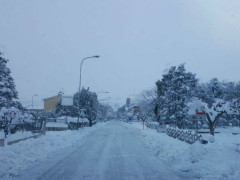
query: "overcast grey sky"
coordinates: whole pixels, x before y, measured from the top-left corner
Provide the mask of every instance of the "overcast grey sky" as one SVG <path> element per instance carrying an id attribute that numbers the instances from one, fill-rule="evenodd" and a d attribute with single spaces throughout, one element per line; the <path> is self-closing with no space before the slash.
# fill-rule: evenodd
<path id="1" fill-rule="evenodd" d="M 10 61 L 9 63 L 21 101 L 30 100 L 33 93 L 39 94 L 37 101 L 56 94 L 62 89 L 67 94 L 72 94 L 77 91 L 79 79 L 79 65 L 82 58 L 93 55 L 101 55 L 100 59 L 86 61 L 83 68 L 83 86 L 90 87 L 92 91 L 108 91 L 111 93 L 102 97 L 112 96 L 114 101 L 124 102 L 126 97 L 139 93 L 143 90 L 153 87 L 156 80 L 160 79 L 164 70 L 170 66 L 185 63 L 188 70 L 196 73 L 201 82 L 216 77 L 222 80 L 228 80 L 239 81 L 240 73 L 240 0 L 234 0 L 20 0 L 0 0 L 0 49 Z"/>

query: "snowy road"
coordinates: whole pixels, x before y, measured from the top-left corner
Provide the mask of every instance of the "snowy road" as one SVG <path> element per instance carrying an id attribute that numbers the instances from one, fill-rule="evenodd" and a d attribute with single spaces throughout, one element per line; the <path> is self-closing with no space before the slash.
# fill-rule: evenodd
<path id="1" fill-rule="evenodd" d="M 39 164 L 24 172 L 22 176 L 17 178 L 20 179 L 59 180 L 63 179 L 94 180 L 141 180 L 145 179 L 154 180 L 162 180 L 167 179 L 171 180 L 184 179 L 188 179 L 175 172 L 171 171 L 166 165 L 162 164 L 158 159 L 150 154 L 147 149 L 145 149 L 138 138 L 136 129 L 125 125 L 123 122 L 116 121 L 112 121 L 103 126 L 81 141 L 76 147 L 67 149 L 63 152 L 57 154 L 46 162 Z"/>

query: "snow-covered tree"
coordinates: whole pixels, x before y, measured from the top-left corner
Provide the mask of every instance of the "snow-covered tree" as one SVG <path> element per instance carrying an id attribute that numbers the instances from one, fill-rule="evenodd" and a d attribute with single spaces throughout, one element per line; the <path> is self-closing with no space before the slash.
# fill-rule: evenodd
<path id="1" fill-rule="evenodd" d="M 166 120 L 165 119 L 161 113 L 163 112 L 165 105 L 166 97 L 165 99 L 166 86 L 162 80 L 159 80 L 155 83 L 157 88 L 156 93 L 157 98 L 156 96 L 155 101 L 154 111 L 156 118 L 160 125 L 161 124 L 165 124 L 166 122 Z"/>
<path id="2" fill-rule="evenodd" d="M 80 109 L 84 109 L 86 117 L 89 121 L 90 126 L 92 126 L 93 121 L 96 120 L 97 114 L 98 105 L 98 101 L 97 94 L 93 92 L 90 92 L 89 89 L 85 89 L 83 88 L 80 92 L 80 98 L 79 97 L 79 93 L 76 93 L 74 96 L 74 106 L 79 107 L 79 103 L 80 105 Z M 80 99 L 80 103 L 79 100 L 79 98 Z"/>
<path id="3" fill-rule="evenodd" d="M 114 117 L 114 113 L 113 109 L 110 105 L 106 104 L 99 103 L 98 106 L 97 116 L 99 120 L 108 120 Z"/>
<path id="4" fill-rule="evenodd" d="M 212 135 L 214 135 L 214 130 L 220 118 L 221 117 L 225 114 L 228 115 L 232 115 L 236 113 L 236 111 L 231 107 L 231 103 L 228 101 L 224 101 L 226 100 L 216 98 L 212 104 L 211 105 L 204 102 L 199 99 L 195 98 L 193 98 L 191 103 L 189 103 L 189 107 L 191 107 L 190 111 L 192 112 L 199 108 L 206 113 L 206 121 L 209 127 L 210 133 Z"/>
<path id="5" fill-rule="evenodd" d="M 14 79 L 12 78 L 10 69 L 7 66 L 8 60 L 3 57 L 1 52 L 0 55 L 0 121 L 4 122 L 3 124 L 7 125 L 8 124 L 17 124 L 22 122 L 23 120 L 24 114 L 23 109 L 21 105 L 17 100 L 18 98 L 18 94 L 15 88 Z"/>
<path id="6" fill-rule="evenodd" d="M 229 82 L 225 83 L 225 94 L 226 94 L 224 98 L 225 100 L 230 102 L 231 109 L 235 112 L 228 118 L 228 120 L 229 122 L 240 125 L 240 82 Z"/>
<path id="7" fill-rule="evenodd" d="M 220 82 L 217 78 L 213 78 L 213 79 L 206 83 L 199 84 L 196 91 L 195 96 L 196 97 L 201 101 L 203 105 L 202 106 L 207 116 L 207 123 L 209 127 L 211 134 L 214 134 L 214 130 L 219 121 L 219 120 L 228 121 L 234 118 L 235 117 L 239 117 L 240 103 L 240 87 L 239 83 L 231 82 Z"/>
<path id="8" fill-rule="evenodd" d="M 154 88 L 152 89 L 151 89 L 143 91 L 136 101 L 136 105 L 140 108 L 142 114 L 146 115 L 149 119 L 150 118 L 154 119 L 159 122 L 157 117 L 158 117 L 154 110 L 158 102 L 157 91 L 157 90 L 158 89 Z M 157 118 L 154 118 L 155 117 Z"/>
<path id="9" fill-rule="evenodd" d="M 187 104 L 190 100 L 194 93 L 198 80 L 196 79 L 196 75 L 190 72 L 187 72 L 184 66 L 184 64 L 182 64 L 177 67 L 173 66 L 169 70 L 166 74 L 164 74 L 162 79 L 156 83 L 158 90 L 158 95 L 161 100 L 158 105 L 161 106 L 160 111 L 162 121 L 167 124 L 172 123 L 176 124 L 177 126 L 181 128 L 184 126 L 184 122 L 187 118 L 189 108 Z"/>
<path id="10" fill-rule="evenodd" d="M 0 108 L 5 107 L 20 106 L 20 104 L 16 102 L 16 99 L 18 99 L 18 94 L 15 88 L 14 79 L 12 78 L 10 69 L 7 66 L 8 60 L 3 57 L 1 51 L 0 54 Z"/>
<path id="11" fill-rule="evenodd" d="M 61 101 L 57 103 L 55 113 L 58 117 L 64 116 L 77 117 L 78 117 L 78 106 L 79 105 L 75 104 L 72 106 L 63 106 L 61 103 Z"/>
<path id="12" fill-rule="evenodd" d="M 127 118 L 126 113 L 127 113 L 126 106 L 127 105 L 122 105 L 124 106 L 119 107 L 117 111 L 117 116 L 120 120 L 121 119 Z"/>

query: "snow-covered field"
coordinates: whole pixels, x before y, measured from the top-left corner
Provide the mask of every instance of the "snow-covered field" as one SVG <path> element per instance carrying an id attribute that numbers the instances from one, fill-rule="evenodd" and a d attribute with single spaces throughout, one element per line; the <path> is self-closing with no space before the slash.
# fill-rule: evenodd
<path id="1" fill-rule="evenodd" d="M 211 143 L 204 145 L 197 143 L 191 145 L 176 139 L 170 137 L 163 133 L 159 133 L 155 130 L 148 128 L 142 129 L 142 124 L 138 122 L 134 122 L 136 123 L 126 124 L 127 126 L 131 126 L 139 129 L 138 135 L 140 136 L 143 142 L 146 146 L 149 149 L 160 159 L 169 164 L 170 167 L 189 174 L 196 179 L 213 180 L 211 179 L 232 180 L 240 180 L 240 146 L 235 145 L 240 143 L 240 135 L 232 135 L 232 131 L 234 131 L 237 129 L 227 128 L 216 129 L 221 133 L 215 135 L 215 143 Z"/>
<path id="2" fill-rule="evenodd" d="M 0 147 L 0 179 L 9 179 L 10 177 L 14 177 L 18 175 L 22 170 L 26 169 L 34 163 L 45 160 L 54 153 L 69 147 L 74 146 L 83 138 L 87 136 L 93 132 L 97 128 L 103 126 L 103 123 L 99 123 L 90 128 L 91 127 L 85 127 L 77 131 L 70 131 L 70 130 L 58 132 L 47 132 L 45 136 L 43 135 L 36 139 L 29 139 L 10 146 Z M 24 134 L 24 136 L 26 135 L 28 134 Z"/>

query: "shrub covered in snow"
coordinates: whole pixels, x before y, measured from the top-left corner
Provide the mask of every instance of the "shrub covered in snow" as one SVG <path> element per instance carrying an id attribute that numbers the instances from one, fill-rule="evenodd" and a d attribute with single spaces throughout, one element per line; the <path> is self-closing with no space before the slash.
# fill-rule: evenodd
<path id="1" fill-rule="evenodd" d="M 157 122 L 147 121 L 146 124 L 146 126 L 150 128 L 155 129 L 157 130 L 159 126 L 159 123 Z"/>
<path id="2" fill-rule="evenodd" d="M 180 128 L 174 127 L 166 126 L 167 132 L 168 135 L 174 138 L 176 138 L 180 140 L 184 141 L 191 144 L 195 143 L 197 141 L 201 140 L 202 136 L 193 131 L 178 129 Z"/>

